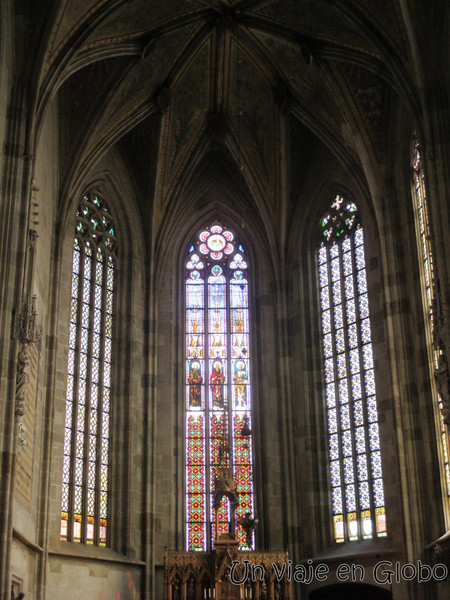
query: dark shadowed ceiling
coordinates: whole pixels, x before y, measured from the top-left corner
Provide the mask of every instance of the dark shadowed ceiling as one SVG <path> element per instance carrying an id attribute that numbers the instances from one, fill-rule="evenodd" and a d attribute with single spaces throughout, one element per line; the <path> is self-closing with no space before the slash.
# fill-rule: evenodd
<path id="1" fill-rule="evenodd" d="M 37 118 L 42 120 L 49 102 L 57 96 L 61 114 L 61 176 L 63 191 L 69 193 L 77 181 L 110 149 L 115 148 L 122 156 L 136 187 L 136 194 L 159 211 L 182 189 L 213 177 L 230 181 L 243 175 L 266 212 L 274 213 L 281 191 L 280 166 L 306 160 L 305 144 L 316 153 L 332 154 L 363 185 L 367 185 L 367 164 L 381 165 L 385 158 L 388 125 L 396 105 L 416 116 L 418 104 L 414 69 L 400 0 L 59 0 L 48 14 L 40 43 L 39 89 L 37 95 Z M 431 11 L 416 15 L 426 28 L 426 20 L 440 18 Z M 293 187 L 306 167 L 302 163 L 292 172 Z"/>

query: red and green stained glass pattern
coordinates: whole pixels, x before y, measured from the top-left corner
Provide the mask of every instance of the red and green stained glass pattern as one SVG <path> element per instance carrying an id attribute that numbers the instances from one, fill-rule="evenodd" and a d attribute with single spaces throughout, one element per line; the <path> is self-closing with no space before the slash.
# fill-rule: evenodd
<path id="1" fill-rule="evenodd" d="M 187 548 L 191 550 L 206 550 L 212 547 L 217 536 L 227 533 L 231 518 L 229 501 L 223 497 L 218 510 L 218 529 L 216 533 L 216 516 L 213 506 L 214 486 L 221 460 L 220 449 L 225 441 L 230 450 L 231 467 L 238 491 L 239 503 L 235 517 L 236 522 L 245 514 L 254 516 L 252 468 L 252 437 L 241 433 L 245 417 L 251 423 L 251 397 L 249 341 L 248 267 L 243 247 L 239 245 L 234 234 L 220 223 L 214 222 L 202 230 L 189 250 L 185 263 L 186 325 L 186 388 L 185 397 L 187 454 L 186 469 L 186 528 Z M 202 431 L 203 463 L 194 463 L 189 450 L 198 434 L 191 425 L 191 419 L 200 419 L 207 425 Z M 236 534 L 242 548 L 250 548 L 241 527 L 237 525 Z M 192 496 L 194 487 L 196 494 L 195 504 Z"/>
<path id="2" fill-rule="evenodd" d="M 241 434 L 244 426 L 251 427 L 251 421 L 249 417 L 245 422 L 242 413 L 234 411 L 233 428 L 234 433 L 233 438 L 234 476 L 239 502 L 237 512 L 237 521 L 241 520 L 248 514 L 253 514 L 252 489 L 252 467 L 250 447 L 247 438 Z M 246 547 L 246 537 L 241 525 L 238 525 L 238 538 L 240 547 Z"/>
<path id="3" fill-rule="evenodd" d="M 203 550 L 204 542 L 206 537 L 205 478 L 205 419 L 203 414 L 190 414 L 187 418 L 186 426 L 187 430 L 186 441 L 187 439 L 187 470 L 188 474 L 187 489 L 187 512 L 190 518 L 187 533 L 188 547 L 194 550 Z"/>
<path id="4" fill-rule="evenodd" d="M 101 197 L 95 194 L 87 194 L 83 198 L 77 213 L 77 222 L 73 252 L 67 384 L 61 517 L 61 539 L 90 544 L 107 545 L 109 453 L 109 432 L 112 320 L 116 241 L 112 219 L 107 206 Z"/>
<path id="5" fill-rule="evenodd" d="M 322 231 L 321 245 L 318 254 L 318 266 L 323 342 L 325 390 L 328 420 L 330 470 L 334 531 L 335 541 L 340 542 L 386 536 L 386 528 L 376 395 L 364 250 L 364 237 L 356 206 L 337 195 L 329 211 L 321 221 Z"/>
<path id="6" fill-rule="evenodd" d="M 448 428 L 445 424 L 442 412 L 442 401 L 434 381 L 434 370 L 439 370 L 442 350 L 433 347 L 432 341 L 436 326 L 434 310 L 435 297 L 434 292 L 434 273 L 433 258 L 424 171 L 422 161 L 420 146 L 416 139 L 413 144 L 412 162 L 413 176 L 413 198 L 418 248 L 421 276 L 421 281 L 427 336 L 427 342 L 431 372 L 432 392 L 434 400 L 438 434 L 438 452 L 443 468 L 444 489 L 449 503 L 450 501 L 450 472 Z"/>

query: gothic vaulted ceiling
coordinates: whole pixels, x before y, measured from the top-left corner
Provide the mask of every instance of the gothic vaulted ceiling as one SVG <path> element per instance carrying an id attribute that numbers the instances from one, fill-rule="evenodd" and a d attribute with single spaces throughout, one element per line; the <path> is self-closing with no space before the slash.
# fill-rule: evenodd
<path id="1" fill-rule="evenodd" d="M 280 142 L 286 135 L 297 136 L 298 149 L 304 142 L 322 144 L 363 181 L 365 165 L 383 163 L 390 103 L 403 101 L 413 114 L 416 107 L 408 40 L 397 0 L 60 0 L 47 20 L 41 50 L 36 118 L 42 119 L 51 100 L 57 97 L 64 120 L 61 148 L 61 177 L 68 193 L 109 148 L 117 148 L 135 180 L 138 195 L 153 203 L 153 210 L 162 211 L 179 190 L 206 177 L 227 177 L 230 181 L 241 172 L 266 212 L 276 212 L 281 185 L 279 175 L 285 146 Z"/>

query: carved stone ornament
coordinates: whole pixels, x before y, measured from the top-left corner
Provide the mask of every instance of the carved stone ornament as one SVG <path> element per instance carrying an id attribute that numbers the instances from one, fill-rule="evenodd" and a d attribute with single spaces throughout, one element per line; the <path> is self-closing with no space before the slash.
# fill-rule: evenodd
<path id="1" fill-rule="evenodd" d="M 25 399 L 29 381 L 30 363 L 30 343 L 24 342 L 21 346 L 18 355 L 16 384 L 16 414 L 23 417 L 25 410 Z"/>
<path id="2" fill-rule="evenodd" d="M 40 343 L 41 335 L 41 329 L 37 326 L 36 295 L 28 296 L 27 300 L 24 302 L 22 310 L 18 317 L 16 325 L 16 336 L 23 342 L 38 344 Z"/>
<path id="3" fill-rule="evenodd" d="M 30 250 L 34 250 L 36 246 L 37 236 L 38 238 L 37 231 L 34 229 L 29 229 L 28 231 L 27 244 L 27 249 Z"/>
<path id="4" fill-rule="evenodd" d="M 15 409 L 16 415 L 23 417 L 26 407 L 26 399 L 30 376 L 30 371 L 31 367 L 30 360 L 31 350 L 32 346 L 40 344 L 41 332 L 36 323 L 37 312 L 35 307 L 36 303 L 36 295 L 26 301 L 24 307 L 17 324 L 17 331 L 20 342 L 20 347 L 18 352 L 16 382 L 15 403 Z"/>

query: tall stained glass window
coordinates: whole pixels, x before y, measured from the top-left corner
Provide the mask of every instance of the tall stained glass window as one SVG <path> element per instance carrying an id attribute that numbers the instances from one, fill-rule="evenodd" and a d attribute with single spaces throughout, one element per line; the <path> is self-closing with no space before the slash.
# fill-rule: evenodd
<path id="1" fill-rule="evenodd" d="M 185 264 L 186 343 L 185 358 L 186 506 L 186 549 L 203 551 L 209 549 L 217 537 L 228 532 L 229 522 L 236 522 L 236 534 L 240 547 L 248 549 L 254 546 L 253 533 L 251 540 L 247 538 L 241 522 L 254 516 L 252 468 L 251 409 L 251 372 L 249 339 L 248 266 L 244 250 L 230 229 L 215 221 L 201 231 L 188 252 Z M 229 455 L 229 462 L 236 488 L 238 503 L 234 517 L 230 514 L 231 507 L 228 499 L 223 497 L 216 512 L 214 508 L 214 488 L 224 457 L 224 449 Z"/>
<path id="2" fill-rule="evenodd" d="M 436 410 L 438 434 L 438 449 L 443 467 L 445 481 L 444 485 L 447 503 L 450 499 L 450 475 L 448 429 L 444 422 L 442 411 L 442 400 L 437 389 L 434 378 L 434 373 L 439 371 L 441 358 L 441 350 L 437 344 L 433 347 L 433 337 L 436 336 L 438 325 L 435 314 L 435 294 L 433 256 L 431 242 L 424 171 L 419 143 L 416 139 L 413 144 L 412 159 L 413 187 L 413 198 L 419 259 L 427 341 L 431 372 L 432 391 Z"/>
<path id="3" fill-rule="evenodd" d="M 117 249 L 115 227 L 109 210 L 104 200 L 98 194 L 90 193 L 83 197 L 76 215 L 77 221 L 73 250 L 73 257 L 67 383 L 61 518 L 61 539 L 70 541 L 105 546 L 108 539 L 108 502 L 111 360 L 113 298 L 115 274 L 115 259 Z"/>
<path id="4" fill-rule="evenodd" d="M 337 195 L 321 222 L 320 246 L 318 252 L 318 264 L 323 344 L 324 372 L 329 438 L 329 457 L 334 532 L 335 542 L 342 542 L 386 536 L 385 508 L 372 345 L 372 341 L 367 288 L 363 230 L 356 205 Z"/>

